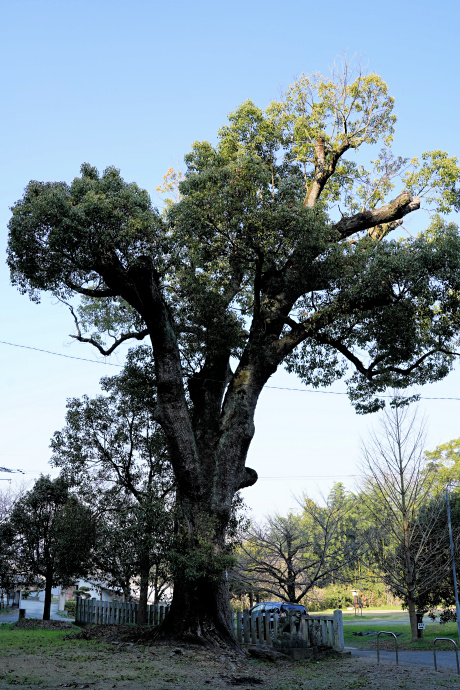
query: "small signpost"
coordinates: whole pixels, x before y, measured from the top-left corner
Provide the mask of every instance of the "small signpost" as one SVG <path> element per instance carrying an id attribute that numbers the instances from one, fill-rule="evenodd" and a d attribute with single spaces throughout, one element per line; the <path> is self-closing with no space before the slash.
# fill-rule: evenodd
<path id="1" fill-rule="evenodd" d="M 423 631 L 425 628 L 425 624 L 423 621 L 423 615 L 424 615 L 423 611 L 417 612 L 416 611 L 417 621 L 417 637 L 421 639 L 422 637 L 423 639 Z"/>
<path id="2" fill-rule="evenodd" d="M 363 614 L 362 609 L 362 601 L 360 595 L 359 590 L 352 590 L 352 594 L 354 603 L 355 616 L 359 615 L 357 614 L 358 608 L 361 610 L 361 618 Z"/>

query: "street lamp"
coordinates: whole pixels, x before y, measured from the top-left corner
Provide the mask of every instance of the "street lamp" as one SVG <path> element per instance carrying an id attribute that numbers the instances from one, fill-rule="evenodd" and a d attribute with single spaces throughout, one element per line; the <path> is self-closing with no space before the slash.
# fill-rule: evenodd
<path id="1" fill-rule="evenodd" d="M 447 513 L 449 532 L 451 554 L 452 556 L 452 568 L 453 574 L 454 588 L 456 607 L 456 611 L 458 635 L 460 641 L 460 607 L 458 595 L 456 572 L 455 563 L 454 548 L 452 532 L 450 509 L 449 495 L 448 490 L 450 485 L 446 485 L 446 495 Z"/>

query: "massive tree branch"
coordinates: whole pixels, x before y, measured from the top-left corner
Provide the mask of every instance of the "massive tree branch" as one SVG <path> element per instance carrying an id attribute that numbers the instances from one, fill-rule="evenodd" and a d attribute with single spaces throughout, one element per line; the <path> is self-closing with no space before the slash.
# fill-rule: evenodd
<path id="1" fill-rule="evenodd" d="M 304 207 L 312 209 L 320 196 L 327 182 L 336 170 L 337 164 L 343 154 L 353 146 L 347 140 L 335 150 L 326 151 L 326 143 L 324 137 L 319 137 L 315 145 L 315 150 L 314 159 L 315 169 L 314 178 L 308 188 L 304 203 Z M 330 160 L 327 162 L 327 156 Z"/>
<path id="2" fill-rule="evenodd" d="M 195 434 L 192 426 L 183 383 L 183 372 L 173 317 L 163 297 L 160 286 L 160 279 L 150 256 L 140 256 L 128 271 L 128 278 L 125 282 L 126 290 L 120 288 L 120 295 L 129 303 L 137 309 L 146 324 L 151 341 L 154 354 L 158 404 L 156 416 L 166 435 L 170 457 L 180 487 L 185 496 L 187 490 L 196 491 L 203 484 L 201 474 L 202 467 L 198 461 Z"/>
<path id="3" fill-rule="evenodd" d="M 349 217 L 344 217 L 337 223 L 331 226 L 330 242 L 337 242 L 354 234 L 367 230 L 370 237 L 377 241 L 383 238 L 391 231 L 401 225 L 404 216 L 420 208 L 420 198 L 411 196 L 408 192 L 403 192 L 394 200 L 379 208 L 362 212 Z M 261 286 L 267 297 L 266 301 L 278 301 L 278 317 L 273 316 L 272 322 L 284 323 L 294 303 L 301 295 L 312 290 L 322 289 L 321 284 L 315 284 L 312 271 L 302 278 L 297 267 L 302 265 L 303 259 L 299 251 L 295 250 L 285 263 L 283 267 L 277 270 L 268 270 L 261 276 Z"/>
<path id="4" fill-rule="evenodd" d="M 403 192 L 395 199 L 386 205 L 376 209 L 361 212 L 349 217 L 344 217 L 337 223 L 332 226 L 332 230 L 340 235 L 341 238 L 346 238 L 353 234 L 379 226 L 397 221 L 406 215 L 420 208 L 420 199 L 411 195 L 407 192 Z"/>

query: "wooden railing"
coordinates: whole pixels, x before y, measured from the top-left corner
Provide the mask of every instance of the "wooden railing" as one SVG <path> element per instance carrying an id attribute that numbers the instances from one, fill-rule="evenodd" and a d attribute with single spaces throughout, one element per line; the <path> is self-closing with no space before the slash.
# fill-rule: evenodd
<path id="1" fill-rule="evenodd" d="M 77 600 L 75 620 L 77 624 L 91 623 L 92 624 L 136 624 L 137 620 L 139 604 L 131 602 L 116 602 L 102 601 L 95 599 L 84 599 L 80 597 Z M 147 610 L 147 625 L 157 625 L 164 619 L 169 607 L 168 605 L 148 605 Z"/>
<path id="2" fill-rule="evenodd" d="M 344 651 L 344 645 L 342 610 L 335 610 L 332 616 L 281 616 L 277 613 L 265 615 L 260 611 L 251 615 L 248 611 L 233 613 L 235 633 L 240 644 L 251 645 L 282 646 L 285 642 L 288 646 L 297 645 L 307 647 L 314 647 L 331 648 L 336 651 Z"/>

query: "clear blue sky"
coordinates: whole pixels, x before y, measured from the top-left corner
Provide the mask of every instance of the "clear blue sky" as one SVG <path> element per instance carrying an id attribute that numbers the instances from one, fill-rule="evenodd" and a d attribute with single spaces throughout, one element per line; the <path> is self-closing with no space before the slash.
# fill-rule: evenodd
<path id="1" fill-rule="evenodd" d="M 263 108 L 303 72 L 328 72 L 338 56 L 358 57 L 363 65 L 383 76 L 396 100 L 398 120 L 395 152 L 412 157 L 435 147 L 460 155 L 460 104 L 458 38 L 460 5 L 453 1 L 330 2 L 237 0 L 231 3 L 94 0 L 4 0 L 0 3 L 1 137 L 0 233 L 5 247 L 9 209 L 30 179 L 71 181 L 85 160 L 101 169 L 114 163 L 127 180 L 135 180 L 156 198 L 155 189 L 169 166 L 178 167 L 194 140 L 213 139 L 228 113 L 249 97 Z M 266 389 L 260 402 L 249 462 L 264 477 L 355 475 L 359 444 L 373 418 L 356 416 L 345 396 Z M 1 344 L 0 464 L 25 469 L 30 480 L 47 470 L 49 436 L 63 425 L 66 398 L 97 393 L 99 377 L 117 369 L 109 364 L 78 361 Z M 95 353 L 83 345 L 71 342 L 72 323 L 64 309 L 45 297 L 38 307 L 11 287 L 3 260 L 0 265 L 0 340 L 98 361 Z M 276 508 L 282 512 L 293 506 L 292 493 L 327 491 L 334 479 L 282 479 L 264 479 L 244 494 L 257 516 Z M 422 401 L 430 430 L 429 447 L 460 435 L 460 401 Z M 460 368 L 446 380 L 422 390 L 424 396 L 460 397 Z M 270 385 L 303 388 L 299 382 L 282 372 L 274 377 Z M 343 478 L 351 488 L 352 477 Z M 344 391 L 339 384 L 331 390 Z"/>

